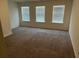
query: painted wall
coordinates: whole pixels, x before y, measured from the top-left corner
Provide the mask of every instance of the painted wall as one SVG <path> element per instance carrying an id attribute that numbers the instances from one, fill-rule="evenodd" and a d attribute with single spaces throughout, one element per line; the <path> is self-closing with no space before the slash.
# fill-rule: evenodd
<path id="1" fill-rule="evenodd" d="M 54 29 L 67 30 L 69 29 L 70 18 L 71 12 L 72 0 L 54 0 L 51 2 L 52 1 L 46 2 L 31 2 L 23 3 L 19 3 L 19 8 L 22 6 L 30 6 L 30 22 L 26 23 L 28 22 L 23 22 L 22 19 L 21 15 L 22 17 L 21 12 L 20 8 L 19 11 L 20 9 L 19 13 L 20 17 L 20 22 L 21 26 L 29 26 L 33 27 L 46 28 Z M 52 23 L 52 11 L 53 7 L 52 9 L 53 5 L 65 5 L 66 6 L 65 9 L 65 16 L 64 14 L 65 18 L 64 16 L 65 21 L 64 19 L 64 24 L 56 24 Z M 42 6 L 40 5 L 46 6 L 46 12 L 45 10 L 46 14 L 45 12 L 45 18 L 46 22 L 44 23 L 36 23 L 35 20 L 36 17 L 35 12 L 35 6 Z"/>
<path id="2" fill-rule="evenodd" d="M 9 10 L 10 16 L 11 28 L 12 29 L 18 27 L 19 27 L 19 18 L 18 11 L 18 7 L 17 3 L 10 0 L 8 0 Z"/>
<path id="3" fill-rule="evenodd" d="M 4 37 L 5 37 L 12 34 L 11 29 L 10 23 L 9 12 L 8 5 L 8 1 L 6 0 L 0 0 L 0 18 L 2 26 L 3 33 Z"/>
<path id="4" fill-rule="evenodd" d="M 76 57 L 78 57 L 79 59 L 79 0 L 74 0 L 73 5 L 71 17 L 70 27 L 69 31 L 72 42 L 74 50 Z"/>

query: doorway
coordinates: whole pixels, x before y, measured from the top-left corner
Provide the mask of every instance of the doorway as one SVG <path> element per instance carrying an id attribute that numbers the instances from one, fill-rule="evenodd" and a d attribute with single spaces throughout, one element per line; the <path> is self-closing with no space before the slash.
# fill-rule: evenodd
<path id="1" fill-rule="evenodd" d="M 0 23 L 0 41 L 3 37 L 2 28 L 1 25 L 1 21 Z"/>
<path id="2" fill-rule="evenodd" d="M 7 57 L 6 53 L 5 42 L 4 41 L 2 29 L 1 22 L 0 23 L 0 58 L 5 57 Z"/>

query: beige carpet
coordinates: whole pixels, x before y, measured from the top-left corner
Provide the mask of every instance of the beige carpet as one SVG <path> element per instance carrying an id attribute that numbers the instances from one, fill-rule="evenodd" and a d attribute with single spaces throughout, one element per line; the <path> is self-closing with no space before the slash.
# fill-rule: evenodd
<path id="1" fill-rule="evenodd" d="M 42 58 L 40 57 L 46 58 L 47 57 L 52 58 L 50 57 L 61 58 L 59 57 L 64 58 L 62 57 L 66 58 L 64 57 L 69 58 L 74 57 L 74 54 L 70 38 L 68 32 L 64 31 L 52 30 L 41 29 L 33 28 L 31 28 L 20 27 L 13 30 L 13 35 L 6 38 L 6 42 L 5 40 L 8 50 L 8 57 L 26 57 L 35 58 L 33 57 L 37 58 L 35 57 Z"/>

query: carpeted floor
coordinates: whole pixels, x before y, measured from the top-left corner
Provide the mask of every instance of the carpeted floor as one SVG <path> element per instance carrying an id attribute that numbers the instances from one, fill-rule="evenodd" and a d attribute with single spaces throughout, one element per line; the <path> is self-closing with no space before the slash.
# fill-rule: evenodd
<path id="1" fill-rule="evenodd" d="M 37 58 L 35 57 L 40 58 L 48 58 L 46 57 L 52 58 L 50 57 L 55 58 L 66 58 L 64 57 L 69 58 L 74 57 L 74 54 L 70 38 L 68 32 L 64 31 L 52 30 L 41 29 L 33 28 L 30 28 L 20 27 L 13 30 L 13 35 L 10 36 L 6 38 L 6 42 L 5 40 L 8 50 L 8 57 L 16 57 L 14 58 L 19 57 L 19 58 L 22 57 L 26 57 L 29 58 L 27 57 L 33 58 Z"/>

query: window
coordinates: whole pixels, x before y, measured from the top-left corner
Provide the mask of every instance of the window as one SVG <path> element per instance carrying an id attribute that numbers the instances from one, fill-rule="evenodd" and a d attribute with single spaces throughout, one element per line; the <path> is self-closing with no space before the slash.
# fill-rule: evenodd
<path id="1" fill-rule="evenodd" d="M 65 5 L 55 5 L 57 6 L 53 6 L 53 12 L 52 19 L 52 23 L 64 23 L 64 15 Z"/>
<path id="2" fill-rule="evenodd" d="M 36 22 L 45 22 L 45 6 L 36 6 Z"/>
<path id="3" fill-rule="evenodd" d="M 25 21 L 30 21 L 29 9 L 29 7 L 21 7 L 22 15 L 22 20 Z"/>

